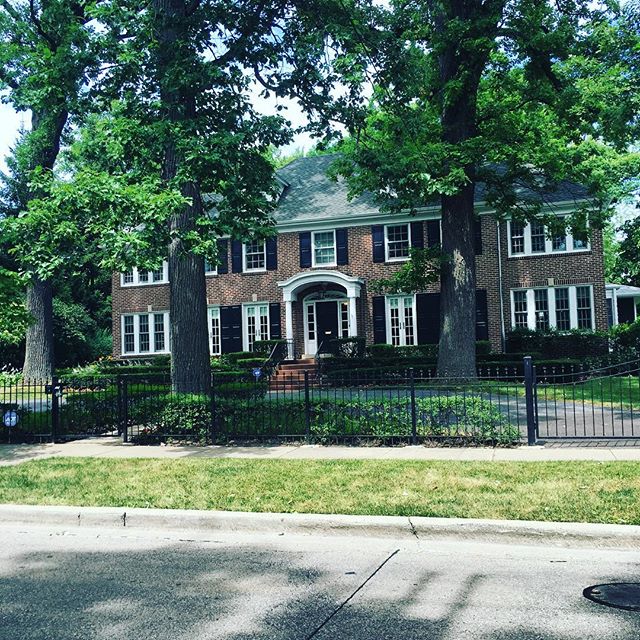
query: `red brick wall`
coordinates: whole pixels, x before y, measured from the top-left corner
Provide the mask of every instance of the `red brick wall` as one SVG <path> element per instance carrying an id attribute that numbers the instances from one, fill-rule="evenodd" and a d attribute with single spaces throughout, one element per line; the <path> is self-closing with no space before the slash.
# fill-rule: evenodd
<path id="1" fill-rule="evenodd" d="M 546 286 L 548 278 L 555 278 L 556 284 L 593 284 L 597 329 L 606 329 L 606 315 L 601 233 L 595 233 L 592 239 L 592 249 L 588 252 L 519 258 L 509 258 L 507 251 L 506 224 L 501 223 L 501 244 L 503 263 L 504 320 L 507 331 L 510 327 L 510 289 L 523 286 Z M 300 269 L 299 257 L 299 233 L 282 233 L 278 238 L 278 270 L 261 273 L 241 274 L 231 273 L 207 277 L 207 304 L 224 306 L 253 302 L 282 302 L 282 289 L 276 284 L 302 272 L 312 272 L 326 267 Z M 357 307 L 359 335 L 366 335 L 368 343 L 373 340 L 372 295 L 367 289 L 366 283 L 373 279 L 387 277 L 401 268 L 399 263 L 383 264 L 372 262 L 371 226 L 350 227 L 348 242 L 349 265 L 328 268 L 362 279 L 364 284 Z M 477 287 L 487 290 L 489 336 L 495 350 L 501 350 L 500 305 L 496 221 L 490 216 L 482 216 L 483 253 L 477 257 Z M 121 346 L 120 317 L 123 312 L 143 312 L 149 310 L 167 310 L 169 303 L 169 285 L 150 285 L 124 288 L 120 286 L 120 277 L 116 273 L 113 277 L 113 321 L 114 355 L 119 356 Z M 301 302 L 294 303 L 294 334 L 299 340 L 297 348 L 303 350 L 302 335 L 303 331 Z M 281 305 L 282 334 L 285 335 L 285 304 Z M 438 291 L 438 285 L 433 285 L 432 291 Z"/>

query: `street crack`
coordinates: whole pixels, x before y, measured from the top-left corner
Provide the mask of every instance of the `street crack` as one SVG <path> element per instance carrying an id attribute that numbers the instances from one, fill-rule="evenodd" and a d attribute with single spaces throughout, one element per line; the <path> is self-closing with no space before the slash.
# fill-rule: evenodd
<path id="1" fill-rule="evenodd" d="M 310 640 L 316 636 L 367 584 L 395 555 L 399 553 L 400 549 L 396 549 L 351 593 L 339 606 L 335 608 L 333 612 L 327 616 L 323 622 L 313 631 L 309 635 L 305 637 L 305 640 Z"/>
<path id="2" fill-rule="evenodd" d="M 408 517 L 408 521 L 410 528 L 411 533 L 415 536 L 415 538 L 419 540 L 419 537 L 416 529 L 410 517 Z"/>

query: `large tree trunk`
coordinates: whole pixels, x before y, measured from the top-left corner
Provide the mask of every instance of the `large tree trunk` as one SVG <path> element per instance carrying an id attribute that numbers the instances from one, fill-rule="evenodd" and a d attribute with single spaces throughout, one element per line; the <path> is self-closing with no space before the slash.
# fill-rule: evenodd
<path id="1" fill-rule="evenodd" d="M 53 325 L 53 295 L 51 282 L 34 277 L 27 288 L 27 308 L 34 320 L 26 332 L 25 351 L 25 359 L 23 369 L 24 378 L 34 380 L 49 380 L 53 375 L 55 368 Z M 35 137 L 31 144 L 35 147 L 29 169 L 33 170 L 39 167 L 52 170 L 60 150 L 61 137 L 68 118 L 67 109 L 59 105 L 32 111 L 32 131 Z M 30 193 L 23 205 L 27 206 L 28 200 L 39 195 L 35 193 Z"/>
<path id="2" fill-rule="evenodd" d="M 437 370 L 439 376 L 472 379 L 477 376 L 475 343 L 476 337 L 476 283 L 474 229 L 474 194 L 476 177 L 475 164 L 471 161 L 463 167 L 468 181 L 454 196 L 442 196 L 442 249 L 445 260 L 442 269 L 440 305 L 440 335 Z M 454 0 L 445 4 L 438 30 L 446 43 L 440 55 L 440 76 L 443 98 L 441 121 L 443 141 L 460 150 L 477 134 L 477 99 L 480 80 L 491 50 L 481 45 L 483 37 L 491 42 L 502 12 L 502 2 L 487 3 L 471 0 Z M 447 26 L 453 20 L 465 23 L 469 29 L 463 42 L 446 33 Z"/>
<path id="3" fill-rule="evenodd" d="M 43 281 L 35 278 L 27 288 L 27 308 L 33 317 L 33 323 L 27 328 L 25 359 L 23 370 L 24 379 L 43 381 L 52 379 L 54 371 L 53 320 L 53 302 L 52 287 L 50 281 Z"/>
<path id="4" fill-rule="evenodd" d="M 203 258 L 191 254 L 182 239 L 185 232 L 195 230 L 195 221 L 203 209 L 198 185 L 190 182 L 182 185 L 181 192 L 192 200 L 192 204 L 173 216 L 171 223 L 172 239 L 168 248 L 170 288 L 171 372 L 172 385 L 175 392 L 200 393 L 209 393 L 211 379 L 209 353 L 207 316 L 206 287 Z M 157 58 L 160 90 L 164 111 L 168 120 L 175 123 L 187 121 L 196 118 L 195 87 L 179 83 L 187 74 L 192 57 L 197 55 L 190 45 L 187 27 L 187 8 L 183 0 L 154 0 L 153 4 L 156 20 L 156 35 L 158 42 Z M 166 141 L 162 172 L 163 181 L 170 182 L 177 174 L 182 160 L 174 142 L 170 139 Z"/>

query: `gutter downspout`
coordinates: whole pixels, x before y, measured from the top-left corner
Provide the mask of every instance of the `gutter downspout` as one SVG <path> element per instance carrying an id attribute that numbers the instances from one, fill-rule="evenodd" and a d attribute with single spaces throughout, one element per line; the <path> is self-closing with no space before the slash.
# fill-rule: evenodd
<path id="1" fill-rule="evenodd" d="M 504 310 L 503 274 L 502 267 L 501 235 L 500 220 L 496 221 L 497 243 L 498 271 L 498 284 L 500 307 L 500 322 L 501 340 L 502 352 L 504 352 L 506 347 L 506 334 Z"/>

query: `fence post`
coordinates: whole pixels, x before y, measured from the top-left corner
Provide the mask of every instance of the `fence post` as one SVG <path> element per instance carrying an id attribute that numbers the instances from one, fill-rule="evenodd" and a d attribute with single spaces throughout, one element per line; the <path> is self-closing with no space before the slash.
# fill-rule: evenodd
<path id="1" fill-rule="evenodd" d="M 55 444 L 59 428 L 59 398 L 58 394 L 59 386 L 59 382 L 57 377 L 53 375 L 51 382 L 51 442 Z"/>
<path id="2" fill-rule="evenodd" d="M 123 443 L 128 443 L 129 439 L 128 432 L 128 409 L 129 405 L 128 398 L 128 381 L 126 376 L 122 376 L 121 380 L 122 388 L 122 421 L 121 425 L 122 431 L 122 437 Z"/>
<path id="3" fill-rule="evenodd" d="M 305 409 L 306 438 L 306 442 L 310 444 L 311 438 L 311 415 L 310 398 L 309 381 L 309 377 L 308 370 L 304 369 L 304 387 Z"/>
<path id="4" fill-rule="evenodd" d="M 524 357 L 524 375 L 525 389 L 526 407 L 527 429 L 527 442 L 529 446 L 535 445 L 537 437 L 536 430 L 535 390 L 534 388 L 535 380 L 533 364 L 531 355 Z"/>
<path id="5" fill-rule="evenodd" d="M 211 415 L 210 432 L 209 436 L 212 445 L 215 441 L 216 425 L 216 409 L 215 386 L 215 376 L 212 370 L 211 377 L 211 394 L 210 398 L 211 402 Z"/>
<path id="6" fill-rule="evenodd" d="M 416 407 L 415 384 L 414 369 L 412 366 L 409 370 L 410 378 L 410 387 L 411 409 L 412 442 L 414 446 L 418 444 L 417 435 L 417 422 Z"/>

